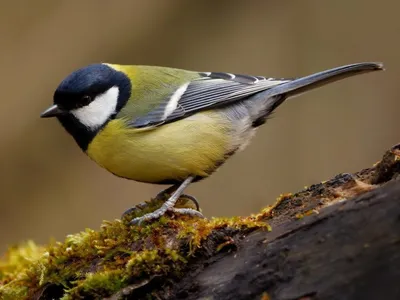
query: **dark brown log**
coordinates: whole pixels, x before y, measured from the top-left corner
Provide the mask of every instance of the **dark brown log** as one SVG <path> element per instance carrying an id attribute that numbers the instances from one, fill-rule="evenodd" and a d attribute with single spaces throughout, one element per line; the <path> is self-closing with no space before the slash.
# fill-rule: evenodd
<path id="1" fill-rule="evenodd" d="M 207 266 L 199 273 L 188 277 L 176 286 L 175 294 L 169 299 L 264 299 L 288 300 L 301 299 L 400 299 L 400 182 L 395 182 L 354 199 L 333 205 L 322 210 L 319 214 L 306 217 L 301 220 L 285 223 L 275 228 L 270 232 L 254 232 L 237 245 L 237 251 Z"/>

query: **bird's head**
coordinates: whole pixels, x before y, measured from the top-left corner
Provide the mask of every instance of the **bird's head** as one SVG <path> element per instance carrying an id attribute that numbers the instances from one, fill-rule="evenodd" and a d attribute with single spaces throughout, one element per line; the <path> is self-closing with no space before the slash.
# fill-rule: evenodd
<path id="1" fill-rule="evenodd" d="M 53 102 L 54 104 L 41 114 L 41 118 L 57 117 L 66 130 L 71 134 L 82 148 L 82 143 L 87 144 L 87 139 L 92 137 L 110 120 L 116 115 L 129 99 L 131 92 L 131 83 L 128 77 L 125 73 L 115 70 L 111 66 L 104 64 L 93 64 L 78 70 L 72 73 L 62 81 L 54 93 Z"/>

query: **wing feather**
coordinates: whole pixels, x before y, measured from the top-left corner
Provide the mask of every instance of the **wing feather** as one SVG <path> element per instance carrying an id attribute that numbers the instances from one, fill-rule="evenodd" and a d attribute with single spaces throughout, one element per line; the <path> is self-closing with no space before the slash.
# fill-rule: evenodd
<path id="1" fill-rule="evenodd" d="M 171 101 L 177 101 L 176 95 L 173 94 L 168 97 L 157 107 L 145 115 L 137 118 L 130 123 L 130 126 L 137 128 L 152 127 L 175 121 L 193 114 L 200 111 L 229 104 L 243 99 L 277 85 L 290 81 L 286 79 L 275 79 L 258 76 L 240 75 L 228 73 L 205 72 L 199 74 L 203 77 L 186 84 L 186 88 L 183 94 L 179 95 L 179 99 L 175 105 L 175 109 L 171 110 L 169 105 Z"/>

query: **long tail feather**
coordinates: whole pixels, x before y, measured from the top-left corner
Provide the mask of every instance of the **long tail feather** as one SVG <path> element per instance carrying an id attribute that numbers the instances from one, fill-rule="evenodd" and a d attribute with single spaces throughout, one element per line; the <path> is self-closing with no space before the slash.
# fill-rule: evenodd
<path id="1" fill-rule="evenodd" d="M 358 63 L 339 67 L 317 73 L 304 77 L 296 79 L 292 81 L 285 83 L 279 85 L 274 87 L 267 91 L 269 97 L 280 95 L 285 95 L 285 98 L 291 97 L 308 91 L 339 80 L 364 73 L 380 70 L 384 70 L 382 63 L 367 62 L 363 63 Z"/>

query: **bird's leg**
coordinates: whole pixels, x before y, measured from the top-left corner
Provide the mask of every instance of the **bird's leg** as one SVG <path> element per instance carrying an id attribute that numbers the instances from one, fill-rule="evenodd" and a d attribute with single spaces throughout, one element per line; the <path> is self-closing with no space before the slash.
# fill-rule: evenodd
<path id="1" fill-rule="evenodd" d="M 189 215 L 204 218 L 204 217 L 200 212 L 193 209 L 185 208 L 174 208 L 177 201 L 182 195 L 185 188 L 193 181 L 194 177 L 190 176 L 181 183 L 176 189 L 165 203 L 158 209 L 150 213 L 145 214 L 141 217 L 134 218 L 130 223 L 132 224 L 136 224 L 140 225 L 142 222 L 157 219 L 166 213 L 168 210 L 176 213 Z"/>
<path id="2" fill-rule="evenodd" d="M 122 214 L 121 219 L 123 219 L 129 215 L 135 212 L 141 212 L 151 206 L 156 206 L 161 204 L 158 203 L 167 201 L 172 194 L 174 192 L 178 189 L 181 184 L 180 183 L 172 186 L 158 193 L 155 198 L 153 198 L 149 201 L 144 202 L 136 205 L 128 209 Z M 195 206 L 197 211 L 200 211 L 199 203 L 195 197 L 185 194 L 180 194 L 182 195 L 178 198 L 178 204 L 182 204 L 178 206 L 185 206 L 190 200 Z M 182 207 L 178 208 L 182 210 Z"/>
<path id="3" fill-rule="evenodd" d="M 171 194 L 177 190 L 178 187 L 179 189 L 180 184 L 179 182 L 179 184 L 175 184 L 171 186 L 164 190 L 163 190 L 157 194 L 155 198 L 151 199 L 154 200 L 159 200 L 166 201 Z"/>

